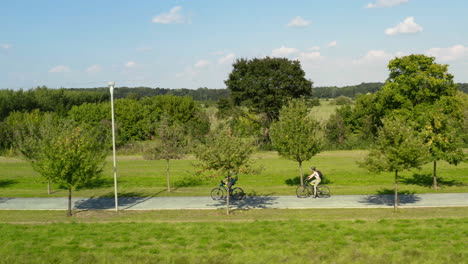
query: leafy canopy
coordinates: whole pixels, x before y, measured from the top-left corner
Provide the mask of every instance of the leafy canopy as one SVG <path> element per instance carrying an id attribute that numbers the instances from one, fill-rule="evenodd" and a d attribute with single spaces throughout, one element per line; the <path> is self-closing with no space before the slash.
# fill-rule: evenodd
<path id="1" fill-rule="evenodd" d="M 238 59 L 233 65 L 233 69 L 225 83 L 231 94 L 231 98 L 235 105 L 242 105 L 246 106 L 255 113 L 266 115 L 266 126 L 269 127 L 270 122 L 278 119 L 280 108 L 291 98 L 298 98 L 304 96 L 310 96 L 312 92 L 312 81 L 305 79 L 305 73 L 302 69 L 299 61 L 292 61 L 285 58 L 273 58 L 267 57 L 262 59 L 255 58 L 251 60 L 243 59 Z"/>
<path id="2" fill-rule="evenodd" d="M 319 122 L 315 120 L 310 116 L 305 100 L 301 99 L 296 100 L 292 100 L 285 106 L 281 110 L 279 120 L 272 125 L 271 132 L 272 143 L 281 156 L 291 160 L 294 160 L 300 163 L 309 160 L 320 151 L 322 139 L 319 134 L 320 126 Z"/>

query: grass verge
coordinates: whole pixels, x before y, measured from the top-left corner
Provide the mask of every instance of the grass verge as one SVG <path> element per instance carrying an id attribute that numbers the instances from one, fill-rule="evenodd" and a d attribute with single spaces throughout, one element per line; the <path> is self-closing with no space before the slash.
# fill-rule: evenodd
<path id="1" fill-rule="evenodd" d="M 73 217 L 63 218 L 64 212 L 50 211 L 0 211 L 1 255 L 0 263 L 313 263 L 467 263 L 466 239 L 468 232 L 468 215 L 466 208 L 426 208 L 422 209 L 405 209 L 395 213 L 386 209 L 335 209 L 301 210 L 261 210 L 235 211 L 231 217 L 224 216 L 219 210 L 197 211 L 108 212 L 99 211 L 82 212 Z"/>

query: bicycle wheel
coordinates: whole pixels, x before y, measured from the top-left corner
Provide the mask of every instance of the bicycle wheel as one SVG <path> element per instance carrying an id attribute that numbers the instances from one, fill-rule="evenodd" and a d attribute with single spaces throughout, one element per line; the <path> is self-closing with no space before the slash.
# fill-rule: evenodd
<path id="1" fill-rule="evenodd" d="M 317 193 L 320 198 L 326 198 L 330 197 L 330 191 L 328 187 L 324 185 L 322 185 L 317 187 Z"/>
<path id="2" fill-rule="evenodd" d="M 220 189 L 222 188 L 216 187 L 211 190 L 211 198 L 214 200 L 219 200 L 224 198 L 224 190 Z"/>
<path id="3" fill-rule="evenodd" d="M 245 195 L 244 191 L 239 187 L 235 187 L 237 188 L 233 188 L 231 192 L 231 197 L 235 200 L 241 200 Z"/>
<path id="4" fill-rule="evenodd" d="M 304 185 L 300 185 L 302 186 L 298 186 L 296 190 L 296 194 L 298 198 L 305 198 L 310 197 L 312 193 L 311 189 L 308 186 Z"/>

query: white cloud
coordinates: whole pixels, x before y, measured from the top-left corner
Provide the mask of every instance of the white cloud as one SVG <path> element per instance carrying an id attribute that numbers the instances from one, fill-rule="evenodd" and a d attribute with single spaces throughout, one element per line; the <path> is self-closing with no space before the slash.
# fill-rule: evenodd
<path id="1" fill-rule="evenodd" d="M 12 46 L 9 44 L 0 44 L 0 47 L 3 49 L 10 49 Z"/>
<path id="2" fill-rule="evenodd" d="M 137 63 L 133 61 L 127 61 L 129 62 L 125 63 L 125 67 L 128 68 L 133 68 L 137 67 Z"/>
<path id="3" fill-rule="evenodd" d="M 299 16 L 297 16 L 289 22 L 288 27 L 306 27 L 310 25 L 311 23 L 311 22 L 306 20 Z"/>
<path id="4" fill-rule="evenodd" d="M 406 34 L 410 34 L 420 32 L 424 29 L 419 25 L 414 22 L 414 17 L 412 17 L 412 16 L 407 18 L 396 26 L 392 28 L 389 28 L 385 30 L 385 34 L 389 35 Z"/>
<path id="5" fill-rule="evenodd" d="M 52 68 L 47 72 L 52 73 L 62 73 L 69 72 L 71 71 L 69 67 L 67 66 L 61 65 L 57 65 L 59 66 L 56 66 Z"/>
<path id="6" fill-rule="evenodd" d="M 322 58 L 321 53 L 316 51 L 314 52 L 304 52 L 300 53 L 298 58 L 296 59 L 303 61 L 313 61 Z"/>
<path id="7" fill-rule="evenodd" d="M 321 49 L 319 46 L 314 46 L 310 48 L 307 50 L 317 51 Z"/>
<path id="8" fill-rule="evenodd" d="M 337 45 L 337 41 L 333 41 L 329 43 L 328 46 L 329 47 L 336 47 Z"/>
<path id="9" fill-rule="evenodd" d="M 370 50 L 362 57 L 358 59 L 353 61 L 353 64 L 358 65 L 368 65 L 386 63 L 395 56 L 382 50 Z"/>
<path id="10" fill-rule="evenodd" d="M 99 65 L 91 65 L 93 66 L 89 66 L 86 70 L 86 72 L 92 74 L 100 72 L 102 69 L 103 68 Z"/>
<path id="11" fill-rule="evenodd" d="M 290 48 L 283 46 L 277 49 L 274 49 L 272 52 L 272 56 L 275 57 L 286 57 L 290 55 L 298 52 L 299 50 L 295 48 Z"/>
<path id="12" fill-rule="evenodd" d="M 369 3 L 366 7 L 367 8 L 384 8 L 396 6 L 405 3 L 406 3 L 410 0 L 377 0 L 377 1 L 373 3 Z"/>
<path id="13" fill-rule="evenodd" d="M 185 19 L 180 13 L 180 12 L 182 8 L 181 6 L 175 6 L 168 12 L 170 13 L 164 13 L 157 16 L 153 17 L 152 21 L 153 23 L 164 24 L 178 24 L 185 23 Z"/>
<path id="14" fill-rule="evenodd" d="M 226 55 L 220 58 L 219 57 L 218 63 L 221 64 L 229 63 L 233 61 L 235 57 L 235 54 L 234 53 L 230 53 Z"/>
<path id="15" fill-rule="evenodd" d="M 433 56 L 442 61 L 452 61 L 463 58 L 463 57 L 468 56 L 468 47 L 458 44 L 460 45 L 455 45 L 451 47 L 445 48 L 432 48 L 427 51 L 426 54 L 430 56 Z"/>
<path id="16" fill-rule="evenodd" d="M 207 67 L 210 63 L 209 61 L 205 60 L 200 60 L 198 61 L 194 64 L 195 69 L 196 68 L 203 68 Z"/>

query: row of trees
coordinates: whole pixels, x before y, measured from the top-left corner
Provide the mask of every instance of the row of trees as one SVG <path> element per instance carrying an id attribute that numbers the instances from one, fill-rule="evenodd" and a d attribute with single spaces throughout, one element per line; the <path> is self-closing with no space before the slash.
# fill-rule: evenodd
<path id="1" fill-rule="evenodd" d="M 372 149 L 362 165 L 375 172 L 389 171 L 395 173 L 395 210 L 398 203 L 398 172 L 418 167 L 429 162 L 433 162 L 433 188 L 437 188 L 437 162 L 443 160 L 455 165 L 466 159 L 462 149 L 463 141 L 467 142 L 468 129 L 468 97 L 459 91 L 453 81 L 453 76 L 448 71 L 448 66 L 435 63 L 435 58 L 422 55 L 411 55 L 391 60 L 388 66 L 390 74 L 382 89 L 373 94 L 362 95 L 357 100 L 355 107 L 348 105 L 338 109 L 325 126 L 324 133 L 320 133 L 320 124 L 310 117 L 306 101 L 300 100 L 286 101 L 295 98 L 310 96 L 312 83 L 304 79 L 304 75 L 297 62 L 272 58 L 248 60 L 241 59 L 236 62 L 226 84 L 231 91 L 230 101 L 223 102 L 221 109 L 234 109 L 234 119 L 245 118 L 254 121 L 265 129 L 265 139 L 269 141 L 270 127 L 272 144 L 280 155 L 299 163 L 301 184 L 303 183 L 302 163 L 318 153 L 323 145 L 322 134 L 331 141 L 343 145 L 351 139 L 368 142 Z"/>
<path id="2" fill-rule="evenodd" d="M 221 130 L 215 129 L 205 137 L 210 130 L 210 121 L 192 98 L 169 95 L 137 99 L 116 99 L 116 114 L 119 125 L 118 139 L 121 144 L 137 140 L 157 139 L 156 147 L 147 154 L 147 158 L 167 160 L 168 192 L 170 188 L 169 160 L 179 158 L 188 150 L 188 146 L 198 146 L 192 149 L 206 170 L 215 170 L 228 177 L 234 173 L 250 171 L 249 158 L 252 147 L 238 124 L 245 123 L 261 131 L 263 144 L 270 144 L 283 156 L 298 162 L 302 181 L 302 162 L 309 160 L 323 149 L 324 139 L 333 137 L 336 141 L 346 142 L 353 138 L 373 143 L 371 152 L 364 165 L 374 171 L 394 171 L 397 191 L 398 172 L 430 162 L 434 162 L 434 187 L 437 187 L 436 168 L 437 161 L 444 160 L 456 165 L 465 159 L 461 149 L 462 135 L 466 136 L 468 111 L 467 96 L 457 91 L 452 75 L 448 73 L 447 66 L 434 63 L 434 58 L 421 55 L 411 55 L 389 61 L 390 74 L 383 88 L 374 94 L 363 95 L 357 99 L 354 107 L 347 105 L 340 108 L 324 126 L 310 116 L 312 103 L 306 99 L 312 95 L 312 82 L 306 79 L 299 62 L 280 58 L 240 59 L 235 62 L 226 82 L 230 95 L 229 99 L 220 101 Z M 87 148 L 81 139 L 93 142 L 108 142 L 102 138 L 86 138 L 91 127 L 109 131 L 110 107 L 109 102 L 95 102 L 72 106 L 66 114 L 54 115 L 41 112 L 14 112 L 7 117 L 0 128 L 11 141 L 4 143 L 17 147 L 34 165 L 45 159 L 45 165 L 33 166 L 49 180 L 74 179 L 86 174 L 90 176 L 97 174 L 99 167 L 82 168 L 71 161 L 89 164 L 86 157 L 80 157 L 78 153 L 89 153 L 101 157 L 96 151 L 106 149 L 104 145 L 96 144 L 97 149 Z M 56 127 L 64 127 L 64 135 L 54 131 L 50 119 L 62 120 Z M 67 181 L 71 195 L 71 187 L 83 184 L 87 180 Z M 66 168 L 79 174 L 67 174 Z M 46 170 L 53 171 L 50 176 Z"/>

